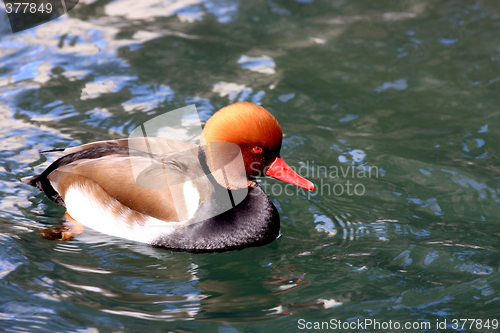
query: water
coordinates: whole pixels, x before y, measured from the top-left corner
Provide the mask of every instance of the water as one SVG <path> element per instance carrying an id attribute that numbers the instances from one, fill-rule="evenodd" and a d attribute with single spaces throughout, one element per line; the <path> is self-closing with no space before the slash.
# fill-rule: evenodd
<path id="1" fill-rule="evenodd" d="M 298 331 L 301 322 L 376 320 L 381 322 L 428 323 L 438 333 L 437 323 L 446 321 L 448 331 L 453 331 L 453 320 L 462 318 L 488 320 L 500 319 L 499 228 L 500 203 L 499 134 L 500 44 L 498 38 L 500 6 L 497 0 L 471 1 L 277 1 L 247 2 L 231 0 L 167 1 L 85 1 L 65 16 L 44 25 L 13 35 L 3 14 L 0 24 L 0 133 L 2 149 L 0 156 L 0 329 L 7 332 L 49 332 L 174 331 L 179 332 Z M 41 172 L 56 156 L 38 154 L 39 150 L 127 136 L 137 125 L 161 113 L 195 103 L 204 121 L 219 108 L 240 99 L 262 103 L 280 122 L 284 131 L 283 158 L 315 182 L 321 191 L 311 196 L 269 179 L 261 182 L 281 213 L 282 237 L 268 246 L 218 254 L 175 253 L 88 231 L 71 242 L 52 242 L 39 238 L 40 227 L 60 226 L 65 212 L 38 191 L 19 182 L 19 178 Z M 489 331 L 484 327 L 468 323 L 464 331 Z"/>

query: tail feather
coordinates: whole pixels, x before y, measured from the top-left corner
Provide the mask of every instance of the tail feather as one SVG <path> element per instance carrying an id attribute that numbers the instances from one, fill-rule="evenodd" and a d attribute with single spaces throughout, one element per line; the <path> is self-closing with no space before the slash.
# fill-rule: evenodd
<path id="1" fill-rule="evenodd" d="M 39 176 L 35 175 L 37 176 L 33 176 L 21 178 L 21 182 L 25 184 L 35 186 L 33 183 L 33 181 Z"/>
<path id="2" fill-rule="evenodd" d="M 61 206 L 65 207 L 65 204 L 62 198 L 56 190 L 52 186 L 49 180 L 42 174 L 41 175 L 37 175 L 29 177 L 25 177 L 21 179 L 22 183 L 33 186 L 37 188 L 43 192 L 47 197 Z"/>
<path id="3" fill-rule="evenodd" d="M 65 148 L 52 148 L 54 149 L 49 149 L 38 151 L 41 153 L 56 152 L 60 152 L 65 150 Z"/>

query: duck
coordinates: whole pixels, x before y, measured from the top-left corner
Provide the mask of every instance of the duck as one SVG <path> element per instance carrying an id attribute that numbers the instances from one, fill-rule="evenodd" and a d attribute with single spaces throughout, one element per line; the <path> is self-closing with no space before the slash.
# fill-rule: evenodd
<path id="1" fill-rule="evenodd" d="M 219 252 L 266 245 L 277 239 L 280 234 L 280 218 L 276 207 L 262 188 L 256 181 L 257 177 L 268 176 L 313 192 L 315 184 L 296 173 L 280 156 L 283 136 L 281 126 L 273 115 L 263 107 L 249 102 L 238 102 L 222 108 L 211 116 L 203 128 L 201 141 L 199 145 L 182 141 L 151 136 L 93 142 L 74 147 L 44 150 L 40 153 L 55 152 L 64 154 L 38 175 L 22 178 L 20 182 L 38 188 L 52 201 L 66 208 L 67 223 L 61 228 L 52 228 L 50 232 L 41 232 L 48 239 L 71 240 L 87 227 L 102 233 L 175 251 L 200 252 Z"/>

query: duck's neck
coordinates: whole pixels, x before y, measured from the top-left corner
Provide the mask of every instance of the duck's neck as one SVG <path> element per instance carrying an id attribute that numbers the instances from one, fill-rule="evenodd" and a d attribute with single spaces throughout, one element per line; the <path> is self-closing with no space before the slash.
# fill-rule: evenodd
<path id="1" fill-rule="evenodd" d="M 224 142 L 214 142 L 207 144 L 202 144 L 199 149 L 198 157 L 203 170 L 207 176 L 212 177 L 221 186 L 229 190 L 234 190 L 251 187 L 255 185 L 255 182 L 247 178 L 247 177 L 241 154 L 239 147 L 235 144 Z"/>

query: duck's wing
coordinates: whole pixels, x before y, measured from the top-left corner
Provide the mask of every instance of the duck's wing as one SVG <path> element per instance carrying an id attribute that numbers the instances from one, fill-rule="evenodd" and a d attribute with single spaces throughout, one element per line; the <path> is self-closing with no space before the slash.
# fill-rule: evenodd
<path id="1" fill-rule="evenodd" d="M 141 137 L 139 138 L 133 138 L 102 141 L 98 141 L 78 146 L 61 149 L 61 148 L 45 150 L 41 151 L 41 153 L 54 152 L 62 152 L 66 154 L 69 154 L 78 152 L 92 148 L 101 147 L 124 147 L 149 153 L 161 155 L 189 150 L 197 147 L 197 145 L 191 143 L 158 137 Z"/>
<path id="2" fill-rule="evenodd" d="M 187 153 L 171 153 L 160 155 L 149 154 L 128 148 L 124 145 L 109 143 L 93 143 L 84 148 L 75 146 L 75 151 L 57 160 L 39 176 L 23 179 L 25 183 L 38 187 L 51 199 L 67 207 L 71 215 L 70 206 L 74 207 L 76 203 L 68 203 L 75 197 L 74 193 L 79 191 L 85 196 L 92 198 L 96 205 L 107 207 L 116 214 L 128 214 L 136 219 L 151 217 L 159 220 L 168 222 L 185 221 L 195 212 L 200 200 L 200 196 L 195 194 L 200 192 L 195 183 L 189 180 L 196 178 L 201 171 L 201 167 L 197 167 L 198 159 L 194 154 L 195 150 L 191 150 Z M 187 186 L 171 186 L 179 184 L 187 184 Z M 174 201 L 172 195 L 176 196 Z"/>

